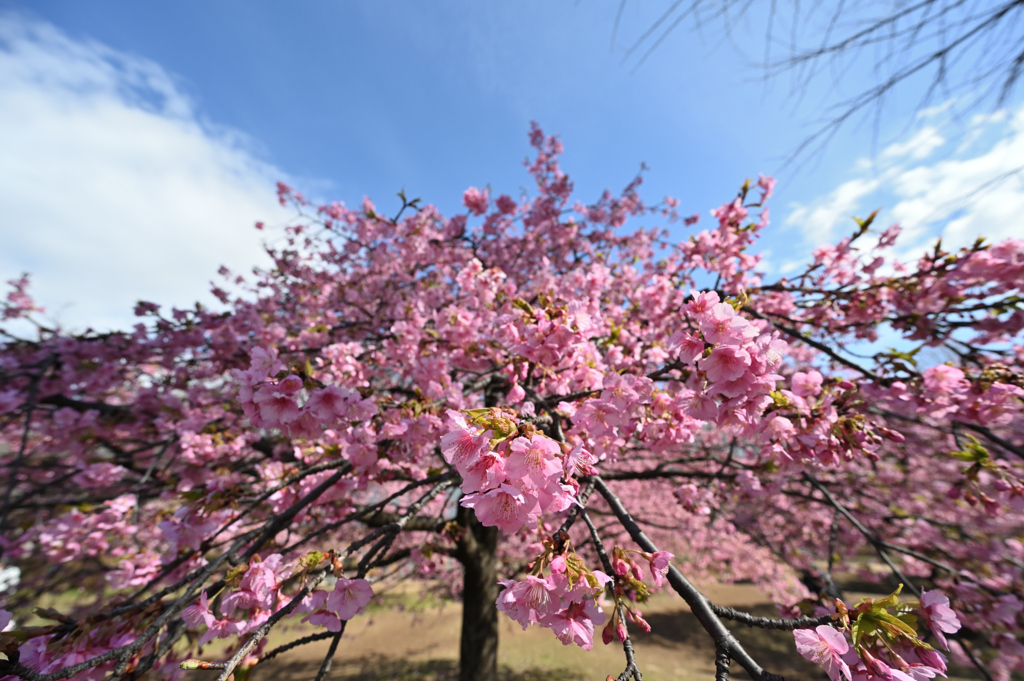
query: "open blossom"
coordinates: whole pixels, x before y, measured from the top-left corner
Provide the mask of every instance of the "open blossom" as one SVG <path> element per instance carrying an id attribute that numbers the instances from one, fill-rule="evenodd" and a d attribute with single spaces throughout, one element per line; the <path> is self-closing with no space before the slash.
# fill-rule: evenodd
<path id="1" fill-rule="evenodd" d="M 943 633 L 955 633 L 961 628 L 961 624 L 955 613 L 949 606 L 950 600 L 940 592 L 922 590 L 920 602 L 923 612 L 923 616 L 927 625 L 941 645 L 948 650 L 949 646 Z"/>
<path id="2" fill-rule="evenodd" d="M 351 392 L 336 386 L 329 387 L 314 391 L 311 395 L 305 406 L 310 411 L 322 422 L 329 423 L 344 417 L 347 413 L 347 407 Z"/>
<path id="3" fill-rule="evenodd" d="M 487 188 L 481 191 L 475 187 L 471 187 L 464 192 L 463 199 L 463 204 L 475 215 L 482 215 L 487 211 L 489 200 Z"/>
<path id="4" fill-rule="evenodd" d="M 807 372 L 795 372 L 792 379 L 792 392 L 802 397 L 810 397 L 820 394 L 823 377 L 820 372 L 814 370 Z"/>
<path id="5" fill-rule="evenodd" d="M 720 297 L 716 291 L 691 291 L 692 301 L 687 305 L 688 311 L 691 315 L 698 316 L 708 312 L 716 305 L 720 303 Z"/>
<path id="6" fill-rule="evenodd" d="M 473 508 L 478 519 L 484 526 L 496 526 L 506 533 L 511 534 L 516 532 L 527 524 L 536 520 L 538 510 L 538 498 L 532 494 L 522 491 L 504 482 L 500 487 L 483 494 L 475 493 L 463 497 L 460 503 L 464 507 Z"/>
<path id="7" fill-rule="evenodd" d="M 526 630 L 528 626 L 535 623 L 554 608 L 560 607 L 559 590 L 548 579 L 532 575 L 528 575 L 524 581 L 501 580 L 501 584 L 505 587 L 497 599 L 497 609 L 506 613 Z"/>
<path id="8" fill-rule="evenodd" d="M 849 645 L 845 637 L 838 631 L 829 625 L 821 625 L 813 629 L 798 629 L 794 631 L 797 651 L 805 658 L 821 666 L 826 672 L 832 681 L 852 680 L 852 676 L 849 666 L 841 657 L 849 651 Z"/>
<path id="9" fill-rule="evenodd" d="M 279 386 L 265 385 L 254 394 L 253 401 L 258 407 L 260 416 L 268 426 L 290 423 L 300 417 L 301 412 L 294 397 L 294 392 L 288 392 Z M 284 381 L 280 386 L 284 386 Z"/>
<path id="10" fill-rule="evenodd" d="M 325 609 L 332 611 L 342 620 L 349 620 L 362 612 L 373 596 L 373 591 L 369 582 L 364 579 L 356 579 L 350 580 L 343 578 L 339 578 L 333 591 L 327 596 Z"/>
<path id="11" fill-rule="evenodd" d="M 333 591 L 327 593 L 322 590 L 316 590 L 303 599 L 298 608 L 298 612 L 312 612 L 301 621 L 327 628 L 331 632 L 341 632 L 341 622 L 349 620 L 362 612 L 373 596 L 372 587 L 367 580 L 338 578 Z"/>
<path id="12" fill-rule="evenodd" d="M 713 382 L 731 381 L 742 377 L 747 370 L 751 363 L 751 357 L 747 351 L 737 346 L 724 345 L 714 349 L 709 356 L 698 360 L 699 367 L 705 371 L 709 379 Z"/>
<path id="13" fill-rule="evenodd" d="M 549 438 L 539 434 L 535 434 L 529 439 L 522 437 L 514 439 L 509 447 L 511 453 L 506 463 L 506 473 L 510 479 L 529 478 L 535 487 L 544 486 L 550 479 L 558 477 L 562 473 L 561 451 L 557 443 Z"/>
<path id="14" fill-rule="evenodd" d="M 662 586 L 664 582 L 664 576 L 668 574 L 668 569 L 674 556 L 673 554 L 666 551 L 659 551 L 650 555 L 649 563 L 653 579 L 654 579 L 656 586 Z"/>
<path id="15" fill-rule="evenodd" d="M 490 431 L 485 432 L 478 428 L 471 426 L 467 423 L 464 415 L 453 410 L 448 410 L 447 414 L 453 429 L 441 437 L 441 450 L 445 460 L 459 469 L 468 466 L 483 452 L 489 449 Z"/>
<path id="16" fill-rule="evenodd" d="M 575 475 L 597 475 L 597 469 L 593 466 L 594 462 L 593 456 L 589 451 L 585 450 L 582 443 L 577 443 L 564 458 L 563 469 L 566 477 L 571 478 Z"/>
<path id="17" fill-rule="evenodd" d="M 208 627 L 212 627 L 217 619 L 210 609 L 207 594 L 203 589 L 198 603 L 187 607 L 182 610 L 181 615 L 186 624 L 189 629 L 195 629 L 204 624 Z"/>
<path id="18" fill-rule="evenodd" d="M 685 364 L 692 364 L 696 359 L 702 355 L 705 345 L 703 341 L 697 336 L 685 331 L 678 331 L 671 336 L 668 348 L 669 350 L 678 352 L 679 361 Z"/>
<path id="19" fill-rule="evenodd" d="M 493 451 L 487 451 L 478 456 L 467 465 L 463 466 L 461 472 L 463 480 L 461 487 L 464 492 L 480 492 L 492 489 L 504 482 L 506 478 L 505 468 L 506 460 Z"/>
<path id="20" fill-rule="evenodd" d="M 738 345 L 757 337 L 759 332 L 751 323 L 736 314 L 734 309 L 731 305 L 724 303 L 719 303 L 712 306 L 708 313 L 701 318 L 700 323 L 701 331 L 706 341 L 713 344 L 727 344 Z"/>
<path id="21" fill-rule="evenodd" d="M 592 599 L 587 599 L 581 602 L 571 602 L 567 608 L 547 615 L 540 619 L 540 623 L 552 630 L 563 645 L 569 645 L 574 643 L 584 650 L 592 650 L 594 627 L 603 623 L 606 616 L 596 605 Z"/>
<path id="22" fill-rule="evenodd" d="M 964 373 L 961 369 L 947 365 L 940 365 L 924 370 L 922 377 L 926 388 L 937 393 L 944 393 L 949 394 L 961 391 L 968 385 Z"/>
<path id="23" fill-rule="evenodd" d="M 267 348 L 255 347 L 250 354 L 251 362 L 249 372 L 255 380 L 261 380 L 284 369 L 283 363 L 278 360 L 278 356 L 277 349 L 273 347 Z"/>

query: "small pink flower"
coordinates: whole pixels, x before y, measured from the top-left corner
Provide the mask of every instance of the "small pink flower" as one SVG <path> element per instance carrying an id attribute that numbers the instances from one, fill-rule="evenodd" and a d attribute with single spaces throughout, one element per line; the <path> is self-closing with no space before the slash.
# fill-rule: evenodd
<path id="1" fill-rule="evenodd" d="M 254 379 L 261 380 L 284 369 L 284 365 L 277 358 L 277 349 L 272 347 L 267 349 L 256 347 L 250 352 L 251 363 L 249 371 Z"/>
<path id="2" fill-rule="evenodd" d="M 659 551 L 651 554 L 649 561 L 651 572 L 656 585 L 660 587 L 664 582 L 663 576 L 667 574 L 671 561 L 675 555 L 665 551 Z"/>
<path id="3" fill-rule="evenodd" d="M 303 624 L 307 622 L 314 625 L 326 627 L 329 631 L 337 633 L 341 630 L 341 620 L 334 614 L 325 610 L 319 610 L 302 619 Z"/>
<path id="4" fill-rule="evenodd" d="M 937 393 L 950 394 L 963 391 L 968 385 L 963 371 L 955 367 L 944 365 L 939 365 L 925 370 L 923 374 L 923 381 L 926 388 Z"/>
<path id="5" fill-rule="evenodd" d="M 198 604 L 186 607 L 182 610 L 181 615 L 186 624 L 189 629 L 195 629 L 204 624 L 208 627 L 212 627 L 216 619 L 210 609 L 207 594 L 203 589 Z"/>
<path id="6" fill-rule="evenodd" d="M 710 355 L 697 361 L 699 367 L 705 371 L 709 380 L 713 382 L 731 381 L 739 378 L 744 375 L 751 363 L 751 358 L 747 351 L 739 347 L 730 345 L 723 345 L 714 349 Z"/>
<path id="7" fill-rule="evenodd" d="M 330 386 L 326 388 L 314 391 L 306 403 L 305 407 L 322 422 L 330 424 L 346 414 L 350 396 L 349 392 L 337 386 Z"/>
<path id="8" fill-rule="evenodd" d="M 566 610 L 547 615 L 540 620 L 541 624 L 550 628 L 564 645 L 577 644 L 584 650 L 591 650 L 593 645 L 594 625 L 604 623 L 605 614 L 589 599 L 582 602 L 571 603 Z"/>
<path id="9" fill-rule="evenodd" d="M 696 359 L 702 355 L 705 345 L 703 341 L 698 337 L 690 333 L 682 331 L 677 331 L 670 337 L 668 350 L 673 351 L 677 350 L 680 361 L 686 364 L 692 364 Z"/>
<path id="10" fill-rule="evenodd" d="M 758 330 L 746 320 L 736 315 L 732 306 L 725 303 L 718 303 L 712 307 L 700 322 L 701 331 L 708 343 L 740 344 L 747 340 L 751 340 L 758 335 Z"/>
<path id="11" fill-rule="evenodd" d="M 488 189 L 481 191 L 475 187 L 471 187 L 464 192 L 463 203 L 474 215 L 481 215 L 486 212 L 489 203 L 488 196 Z"/>
<path id="12" fill-rule="evenodd" d="M 584 449 L 582 443 L 579 443 L 565 456 L 563 469 L 567 479 L 577 474 L 584 475 L 597 475 L 597 469 L 593 466 L 594 458 L 590 452 Z"/>
<path id="13" fill-rule="evenodd" d="M 325 606 L 328 611 L 332 611 L 342 620 L 349 620 L 362 612 L 373 596 L 373 591 L 369 582 L 364 579 L 357 579 L 351 580 L 339 578 L 334 589 L 327 597 Z"/>
<path id="14" fill-rule="evenodd" d="M 943 632 L 948 633 L 955 633 L 960 629 L 961 624 L 955 613 L 949 606 L 950 601 L 947 597 L 939 592 L 922 590 L 920 602 L 926 624 L 943 647 L 948 650 L 949 646 Z"/>
<path id="15" fill-rule="evenodd" d="M 450 431 L 441 437 L 441 450 L 446 462 L 454 465 L 458 468 L 470 465 L 480 454 L 489 449 L 489 443 L 490 431 L 483 432 L 478 428 L 469 425 L 462 414 L 449 409 L 448 413 Z"/>
<path id="16" fill-rule="evenodd" d="M 853 679 L 849 666 L 841 657 L 849 651 L 849 644 L 843 635 L 835 629 L 827 625 L 821 625 L 813 629 L 799 629 L 794 631 L 797 651 L 805 658 L 823 667 L 832 681 L 842 681 L 843 675 L 847 679 Z"/>
<path id="17" fill-rule="evenodd" d="M 506 612 L 508 616 L 520 624 L 524 631 L 531 625 L 560 605 L 560 600 L 555 586 L 549 579 L 528 575 L 524 581 L 502 580 L 502 584 L 505 588 L 497 599 L 497 610 Z"/>
<path id="18" fill-rule="evenodd" d="M 535 488 L 544 486 L 548 480 L 559 477 L 562 472 L 561 451 L 557 443 L 544 435 L 536 434 L 530 439 L 520 437 L 513 440 L 510 446 L 511 454 L 507 460 L 505 467 L 506 474 L 510 479 L 529 478 Z"/>
<path id="19" fill-rule="evenodd" d="M 279 424 L 286 424 L 299 418 L 301 412 L 294 398 L 290 395 L 277 389 L 273 386 L 268 385 L 259 389 L 253 397 L 253 402 L 259 406 L 260 415 L 269 427 Z"/>
<path id="20" fill-rule="evenodd" d="M 460 467 L 459 471 L 463 478 L 462 491 L 467 492 L 483 492 L 499 486 L 506 478 L 505 470 L 506 460 L 493 451 L 486 451 L 466 465 Z"/>
<path id="21" fill-rule="evenodd" d="M 496 526 L 506 533 L 511 534 L 516 532 L 529 522 L 535 521 L 538 508 L 537 498 L 531 494 L 521 491 L 504 482 L 499 488 L 483 494 L 476 493 L 465 496 L 460 503 L 464 507 L 473 508 L 478 519 L 485 526 Z"/>
<path id="22" fill-rule="evenodd" d="M 807 372 L 795 372 L 792 379 L 792 392 L 802 397 L 808 397 L 820 394 L 823 377 L 819 371 L 814 370 Z"/>

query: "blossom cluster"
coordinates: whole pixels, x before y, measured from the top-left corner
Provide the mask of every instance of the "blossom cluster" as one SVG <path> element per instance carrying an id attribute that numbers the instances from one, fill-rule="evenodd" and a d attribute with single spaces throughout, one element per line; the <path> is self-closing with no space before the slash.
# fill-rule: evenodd
<path id="1" fill-rule="evenodd" d="M 926 681 L 938 675 L 945 676 L 947 669 L 946 658 L 930 645 L 919 638 L 914 626 L 919 615 L 942 648 L 950 649 L 944 634 L 955 634 L 961 627 L 960 621 L 949 605 L 949 598 L 937 592 L 923 591 L 920 602 L 899 602 L 898 591 L 879 600 L 865 599 L 856 608 L 848 609 L 842 601 L 836 600 L 838 629 L 828 625 L 820 625 L 814 629 L 798 629 L 794 633 L 798 652 L 807 659 L 819 664 L 833 681 L 869 681 L 873 679 L 888 681 Z"/>
<path id="2" fill-rule="evenodd" d="M 366 421 L 377 413 L 377 407 L 372 399 L 364 399 L 357 391 L 337 386 L 329 386 L 308 390 L 299 375 L 287 374 L 278 381 L 275 376 L 285 370 L 273 347 L 266 349 L 257 347 L 252 350 L 250 369 L 234 371 L 239 385 L 239 400 L 246 416 L 255 428 L 280 428 L 290 436 L 314 439 L 320 435 L 324 424 L 332 425 L 341 423 Z"/>
<path id="3" fill-rule="evenodd" d="M 449 430 L 441 439 L 441 449 L 446 462 L 454 466 L 462 478 L 461 488 L 465 495 L 460 502 L 462 506 L 473 509 L 478 520 L 485 526 L 496 526 L 510 535 L 528 525 L 533 526 L 542 513 L 561 513 L 574 503 L 579 484 L 573 476 L 581 466 L 588 466 L 589 455 L 580 445 L 569 451 L 563 451 L 559 443 L 533 429 L 519 428 L 513 412 L 487 409 L 473 410 L 465 414 L 449 410 Z"/>
<path id="4" fill-rule="evenodd" d="M 255 631 L 291 597 L 281 592 L 296 566 L 285 562 L 281 554 L 273 554 L 262 560 L 256 555 L 250 563 L 228 573 L 228 582 L 235 585 L 219 599 L 220 618 L 215 613 L 206 592 L 202 592 L 198 601 L 182 610 L 182 618 L 191 630 L 206 625 L 206 630 L 198 640 L 201 647 L 216 638 L 226 638 Z M 372 587 L 366 579 L 337 577 L 331 591 L 316 589 L 306 594 L 295 610 L 301 614 L 309 613 L 302 621 L 325 627 L 332 632 L 340 631 L 342 622 L 361 614 L 373 595 Z M 318 554 L 312 554 L 316 563 L 322 557 Z M 312 564 L 307 559 L 305 568 Z"/>
<path id="5" fill-rule="evenodd" d="M 527 575 L 525 581 L 501 580 L 503 589 L 497 600 L 497 607 L 525 629 L 534 623 L 550 629 L 564 645 L 576 644 L 585 650 L 592 649 L 595 626 L 605 623 L 606 616 L 597 603 L 598 598 L 611 578 L 599 571 L 586 572 L 582 575 L 567 567 L 565 558 L 552 561 L 550 576 Z"/>

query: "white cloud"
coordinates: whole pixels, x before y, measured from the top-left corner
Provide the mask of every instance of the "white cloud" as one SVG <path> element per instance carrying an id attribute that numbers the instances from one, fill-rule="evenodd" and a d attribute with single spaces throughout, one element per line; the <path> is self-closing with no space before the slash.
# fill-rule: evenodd
<path id="1" fill-rule="evenodd" d="M 197 300 L 210 304 L 209 285 L 221 263 L 243 274 L 254 265 L 270 265 L 253 225 L 258 220 L 281 224 L 289 215 L 277 204 L 273 186 L 284 174 L 247 151 L 243 135 L 201 122 L 196 109 L 167 72 L 151 61 L 117 52 L 97 43 L 74 41 L 53 27 L 12 14 L 0 14 L 0 209 L 4 218 L 0 225 L 0 275 L 5 281 L 25 271 L 32 273 L 31 292 L 64 327 L 79 330 L 124 327 L 134 322 L 131 310 L 136 300 L 145 299 L 166 305 L 189 306 Z"/>
<path id="2" fill-rule="evenodd" d="M 898 162 L 902 159 L 920 160 L 928 157 L 947 142 L 939 133 L 937 129 L 931 126 L 927 126 L 916 133 L 908 141 L 893 143 L 882 151 L 881 158 L 882 163 L 893 161 Z"/>
<path id="3" fill-rule="evenodd" d="M 807 245 L 814 247 L 842 236 L 848 230 L 836 231 L 837 224 L 852 229 L 851 215 L 863 216 L 881 206 L 877 224 L 883 227 L 895 222 L 903 227 L 899 248 L 899 256 L 906 260 L 918 256 L 941 236 L 946 250 L 970 245 L 980 235 L 993 242 L 1009 238 L 1024 238 L 1024 149 L 1024 111 L 1024 106 L 1011 116 L 1005 112 L 973 117 L 970 126 L 956 135 L 943 135 L 935 125 L 928 125 L 907 141 L 888 146 L 875 160 L 861 159 L 854 165 L 851 178 L 825 196 L 804 204 L 794 204 L 785 222 L 799 228 Z"/>
<path id="4" fill-rule="evenodd" d="M 880 180 L 876 178 L 857 178 L 844 183 L 831 192 L 828 196 L 807 206 L 795 204 L 791 207 L 791 212 L 784 223 L 799 226 L 807 241 L 813 246 L 835 240 L 839 233 L 837 228 L 851 223 L 850 217 L 855 214 L 862 203 L 863 198 L 874 193 L 880 185 Z"/>

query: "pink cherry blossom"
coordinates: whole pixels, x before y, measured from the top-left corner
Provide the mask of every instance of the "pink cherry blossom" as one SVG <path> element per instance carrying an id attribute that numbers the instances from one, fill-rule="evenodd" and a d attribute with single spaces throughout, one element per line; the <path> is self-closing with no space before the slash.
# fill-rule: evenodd
<path id="1" fill-rule="evenodd" d="M 517 438 L 513 440 L 510 446 L 511 453 L 506 463 L 505 468 L 506 475 L 511 479 L 529 479 L 533 488 L 543 487 L 550 479 L 558 477 L 562 473 L 561 451 L 556 442 L 538 433 L 530 438 Z"/>
<path id="2" fill-rule="evenodd" d="M 482 494 L 476 493 L 465 496 L 460 502 L 462 506 L 474 509 L 477 517 L 483 525 L 498 527 L 507 534 L 517 532 L 525 525 L 535 521 L 538 508 L 538 498 L 531 493 L 522 491 L 503 482 L 498 488 Z"/>
<path id="3" fill-rule="evenodd" d="M 487 188 L 481 191 L 475 187 L 471 187 L 464 192 L 463 199 L 463 204 L 475 215 L 482 215 L 487 211 L 488 205 L 488 193 Z"/>
<path id="4" fill-rule="evenodd" d="M 216 619 L 210 608 L 205 589 L 201 594 L 198 604 L 192 605 L 183 609 L 181 615 L 188 628 L 193 629 L 197 629 L 200 625 L 204 624 L 208 627 L 212 627 Z"/>
<path id="5" fill-rule="evenodd" d="M 814 370 L 806 372 L 795 372 L 792 379 L 793 393 L 802 397 L 812 397 L 820 394 L 823 377 L 820 372 Z"/>
<path id="6" fill-rule="evenodd" d="M 709 380 L 716 382 L 732 381 L 743 376 L 752 362 L 748 351 L 739 347 L 728 345 L 716 347 L 709 356 L 698 360 L 698 366 L 707 373 Z"/>
<path id="7" fill-rule="evenodd" d="M 595 624 L 599 625 L 604 622 L 604 615 L 590 599 L 581 603 L 575 602 L 570 604 L 567 609 L 546 615 L 541 619 L 541 623 L 552 630 L 563 645 L 575 644 L 588 651 L 592 649 L 594 628 Z"/>
<path id="8" fill-rule="evenodd" d="M 498 610 L 505 612 L 511 618 L 520 624 L 524 630 L 551 612 L 553 608 L 557 609 L 560 603 L 557 589 L 546 579 L 529 574 L 524 581 L 502 580 L 503 590 L 500 594 L 497 603 Z"/>
<path id="9" fill-rule="evenodd" d="M 794 631 L 797 650 L 803 657 L 822 666 L 832 681 L 852 680 L 852 675 L 849 667 L 842 657 L 849 649 L 849 644 L 843 635 L 829 625 L 821 625 L 813 629 L 798 629 Z"/>
<path id="10" fill-rule="evenodd" d="M 940 592 L 923 590 L 920 601 L 925 622 L 944 649 L 949 649 L 948 643 L 944 635 L 946 633 L 956 633 L 961 628 L 961 624 L 955 612 L 949 607 L 950 603 L 949 598 Z"/>
<path id="11" fill-rule="evenodd" d="M 325 609 L 334 613 L 342 620 L 349 620 L 362 612 L 373 596 L 373 591 L 369 582 L 364 579 L 355 579 L 351 580 L 340 578 L 336 582 L 334 590 L 329 593 L 326 599 Z"/>

